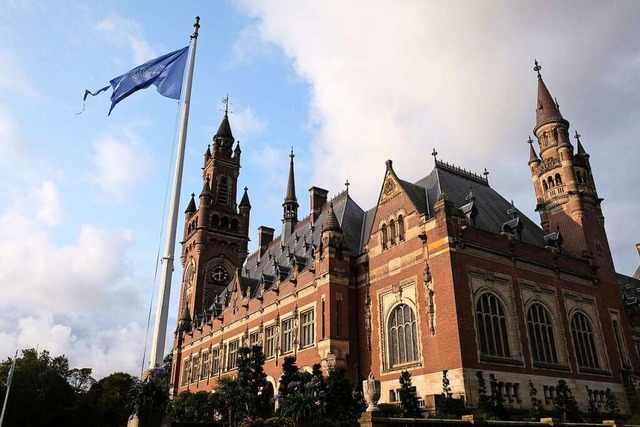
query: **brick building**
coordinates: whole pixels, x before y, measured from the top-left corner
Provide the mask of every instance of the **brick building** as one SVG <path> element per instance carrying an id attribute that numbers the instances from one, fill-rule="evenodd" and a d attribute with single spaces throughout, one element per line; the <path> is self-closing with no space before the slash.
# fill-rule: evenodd
<path id="1" fill-rule="evenodd" d="M 528 162 L 542 227 L 537 225 L 488 185 L 486 175 L 472 173 L 434 158 L 435 167 L 426 177 L 412 184 L 400 178 L 388 160 L 377 205 L 365 211 L 344 191 L 328 201 L 328 190 L 311 187 L 308 216 L 299 220 L 293 152 L 283 206 L 282 231 L 276 238 L 274 228 L 260 227 L 257 253 L 247 254 L 251 206 L 246 188 L 237 205 L 241 151 L 232 134 L 227 113 L 204 156 L 203 187 L 197 203 L 193 194 L 186 213 L 181 259 L 184 269 L 173 353 L 172 392 L 211 390 L 220 376 L 234 373 L 239 346 L 261 344 L 267 357 L 265 368 L 274 393 L 284 356 L 295 356 L 299 367 L 309 368 L 314 363 L 345 366 L 351 378 L 371 372 L 382 381 L 382 402 L 394 402 L 401 370 L 410 371 L 419 396 L 428 405 L 442 390 L 442 371 L 447 369 L 453 393 L 472 406 L 478 402 L 476 371 L 495 375 L 505 405 L 524 409 L 530 405 L 528 380 L 532 380 L 544 402 L 550 405 L 558 379 L 566 379 L 583 410 L 588 399 L 585 386 L 596 391 L 591 397 L 599 404 L 607 387 L 617 395 L 625 412 L 638 406 L 633 386 L 639 367 L 640 329 L 640 302 L 640 280 L 615 273 L 589 157 L 577 134 L 571 143 L 568 124 L 535 67 L 539 77 L 535 135 L 537 143 L 530 139 Z"/>

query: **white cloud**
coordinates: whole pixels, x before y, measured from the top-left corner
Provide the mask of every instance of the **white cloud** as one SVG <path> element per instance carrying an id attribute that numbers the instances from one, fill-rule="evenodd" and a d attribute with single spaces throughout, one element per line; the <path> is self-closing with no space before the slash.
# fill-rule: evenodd
<path id="1" fill-rule="evenodd" d="M 129 48 L 133 56 L 133 63 L 137 64 L 141 64 L 157 56 L 157 50 L 144 38 L 142 29 L 138 23 L 133 19 L 125 18 L 115 14 L 112 14 L 98 23 L 96 28 L 106 33 L 108 40 L 116 45 Z"/>
<path id="2" fill-rule="evenodd" d="M 25 137 L 24 133 L 9 109 L 6 105 L 0 103 L 0 165 L 9 164 L 19 155 L 25 144 Z"/>
<path id="3" fill-rule="evenodd" d="M 16 201 L 0 215 L 0 257 L 7 268 L 0 269 L 0 288 L 3 292 L 0 301 L 0 354 L 9 355 L 17 348 L 21 349 L 39 346 L 55 354 L 67 353 L 73 366 L 93 366 L 95 376 L 100 377 L 116 370 L 138 373 L 145 335 L 144 328 L 134 321 L 145 318 L 140 314 L 141 294 L 148 291 L 147 286 L 134 277 L 129 252 L 133 242 L 132 232 L 125 229 L 101 229 L 88 225 L 80 225 L 77 237 L 69 236 L 70 243 L 58 244 L 53 237 L 54 230 L 47 227 L 57 224 L 62 216 L 63 207 L 55 183 L 46 180 L 28 191 L 24 199 Z M 35 214 L 24 206 L 36 207 Z"/>
<path id="4" fill-rule="evenodd" d="M 535 202 L 526 164 L 528 153 L 525 141 L 534 124 L 536 77 L 532 70 L 534 56 L 542 62 L 544 78 L 551 91 L 558 98 L 565 116 L 585 134 L 590 130 L 594 142 L 587 148 L 595 159 L 599 154 L 609 167 L 635 170 L 631 183 L 640 180 L 633 159 L 640 157 L 640 149 L 631 136 L 635 134 L 629 124 L 640 114 L 637 65 L 638 52 L 636 42 L 640 35 L 636 20 L 640 5 L 632 2 L 613 3 L 608 9 L 576 2 L 553 3 L 539 9 L 537 1 L 521 2 L 514 6 L 496 2 L 471 3 L 464 1 L 433 2 L 413 1 L 372 1 L 363 8 L 361 2 L 324 1 L 298 2 L 244 0 L 243 4 L 256 19 L 255 26 L 264 39 L 282 48 L 291 59 L 296 70 L 311 86 L 310 119 L 317 128 L 314 140 L 314 184 L 338 189 L 346 176 L 352 182 L 351 192 L 365 209 L 375 203 L 386 158 L 393 158 L 395 171 L 404 179 L 415 180 L 429 172 L 434 162 L 429 154 L 434 146 L 440 153 L 440 158 L 480 172 L 487 166 L 493 186 L 508 198 L 522 192 L 526 198 L 517 202 L 532 218 Z M 622 127 L 628 135 L 621 145 L 599 144 Z M 610 155 L 616 148 L 628 152 L 624 160 Z M 611 70 L 613 64 L 627 64 L 619 76 Z M 614 92 L 622 86 L 626 91 Z M 595 121 L 598 126 L 587 129 Z M 631 241 L 625 244 L 632 251 Z"/>
<path id="5" fill-rule="evenodd" d="M 233 115 L 233 132 L 236 139 L 241 141 L 260 134 L 263 133 L 267 126 L 267 122 L 255 116 L 251 107 L 246 107 L 235 111 Z"/>
<path id="6" fill-rule="evenodd" d="M 15 56 L 7 52 L 0 52 L 0 89 L 6 93 L 12 93 L 34 97 L 40 96 L 36 90 L 29 82 L 26 77 L 24 67 L 20 67 L 16 62 Z"/>
<path id="7" fill-rule="evenodd" d="M 94 150 L 92 157 L 95 172 L 91 178 L 92 182 L 109 198 L 116 201 L 123 201 L 132 189 L 146 178 L 151 162 L 151 157 L 147 150 L 139 143 L 136 135 L 130 131 L 125 131 L 123 135 L 124 140 L 120 140 L 110 134 L 105 134 L 97 138 L 93 146 Z"/>

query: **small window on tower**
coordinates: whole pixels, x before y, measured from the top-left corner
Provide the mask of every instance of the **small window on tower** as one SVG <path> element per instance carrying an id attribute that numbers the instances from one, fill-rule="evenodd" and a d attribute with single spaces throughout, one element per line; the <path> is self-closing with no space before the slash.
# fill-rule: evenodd
<path id="1" fill-rule="evenodd" d="M 229 184 L 227 176 L 221 176 L 218 182 L 217 199 L 219 204 L 227 205 L 229 201 Z"/>
<path id="2" fill-rule="evenodd" d="M 598 240 L 594 240 L 595 246 L 596 246 L 596 250 L 599 256 L 603 256 L 603 252 L 601 242 Z"/>

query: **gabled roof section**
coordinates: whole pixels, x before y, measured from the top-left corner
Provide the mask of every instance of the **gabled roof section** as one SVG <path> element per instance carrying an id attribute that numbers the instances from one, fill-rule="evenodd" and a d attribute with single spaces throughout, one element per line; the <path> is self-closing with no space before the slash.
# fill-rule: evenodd
<path id="1" fill-rule="evenodd" d="M 413 203 L 418 213 L 423 214 L 428 213 L 426 193 L 425 188 L 419 186 L 403 180 L 398 179 L 398 181 L 407 196 Z"/>
<path id="2" fill-rule="evenodd" d="M 488 181 L 481 176 L 465 170 L 440 161 L 436 161 L 436 167 L 430 174 L 415 184 L 426 189 L 429 211 L 431 212 L 440 194 L 445 193 L 455 207 L 461 208 L 470 202 L 466 199 L 471 190 L 474 195 L 474 204 L 479 213 L 476 218 L 476 227 L 494 233 L 500 233 L 504 223 L 512 218 L 506 213 L 513 208 L 510 202 L 489 186 Z M 522 241 L 544 247 L 544 233 L 542 229 L 526 216 L 520 213 L 519 219 L 524 227 L 522 231 Z"/>

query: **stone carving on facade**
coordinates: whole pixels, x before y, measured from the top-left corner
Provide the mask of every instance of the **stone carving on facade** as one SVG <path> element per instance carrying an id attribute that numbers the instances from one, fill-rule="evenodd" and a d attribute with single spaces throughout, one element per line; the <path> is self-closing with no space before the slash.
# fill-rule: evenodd
<path id="1" fill-rule="evenodd" d="M 371 335 L 372 331 L 371 308 L 371 295 L 370 290 L 369 271 L 368 264 L 364 264 L 366 278 L 365 281 L 365 302 L 364 306 L 365 312 L 364 311 L 365 323 L 365 330 L 367 346 L 367 350 L 371 351 L 372 347 Z"/>
<path id="2" fill-rule="evenodd" d="M 427 303 L 427 311 L 430 334 L 435 336 L 435 293 L 433 285 L 432 275 L 428 261 L 425 261 L 424 282 L 426 291 Z"/>

